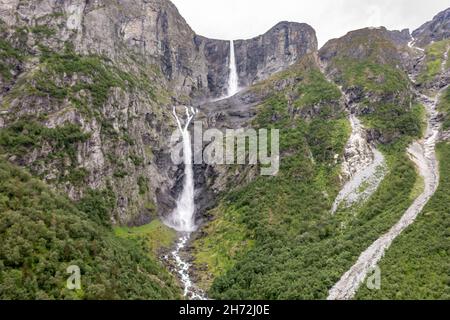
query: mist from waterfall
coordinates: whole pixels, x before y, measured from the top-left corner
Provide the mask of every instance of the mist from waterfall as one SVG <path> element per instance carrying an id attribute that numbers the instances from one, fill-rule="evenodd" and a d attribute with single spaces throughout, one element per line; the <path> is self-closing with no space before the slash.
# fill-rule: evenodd
<path id="1" fill-rule="evenodd" d="M 189 130 L 189 126 L 196 113 L 195 109 L 191 107 L 185 107 L 186 117 L 183 125 L 176 113 L 175 107 L 173 110 L 173 114 L 177 122 L 178 128 L 182 137 L 183 147 L 184 176 L 183 189 L 177 201 L 177 206 L 169 218 L 168 224 L 177 231 L 184 232 L 192 232 L 196 230 L 195 221 L 194 184 L 192 155 L 191 138 Z"/>
<path id="2" fill-rule="evenodd" d="M 239 84 L 237 70 L 236 62 L 234 45 L 234 41 L 232 39 L 230 42 L 230 53 L 229 66 L 230 74 L 229 72 L 228 87 L 228 97 L 230 97 L 236 94 L 239 90 Z"/>

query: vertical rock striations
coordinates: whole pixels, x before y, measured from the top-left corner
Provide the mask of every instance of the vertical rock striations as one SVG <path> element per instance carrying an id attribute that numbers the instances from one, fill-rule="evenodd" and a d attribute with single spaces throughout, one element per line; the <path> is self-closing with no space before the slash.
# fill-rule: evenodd
<path id="1" fill-rule="evenodd" d="M 433 42 L 441 41 L 441 40 L 450 38 L 450 8 L 449 8 L 437 14 L 431 21 L 427 22 L 420 27 L 411 34 L 415 39 L 415 45 L 422 48 L 428 45 Z"/>
<path id="2" fill-rule="evenodd" d="M 171 114 L 172 104 L 201 102 L 222 97 L 227 93 L 230 52 L 229 41 L 209 39 L 195 34 L 172 3 L 167 0 L 103 0 L 31 1 L 5 0 L 0 3 L 0 30 L 4 51 L 0 76 L 0 127 L 9 129 L 1 147 L 11 161 L 29 168 L 44 180 L 67 193 L 76 201 L 82 198 L 91 190 L 111 190 L 115 196 L 114 222 L 129 224 L 144 224 L 158 214 L 166 214 L 174 208 L 180 189 L 183 173 L 182 167 L 174 166 L 170 160 L 169 139 L 176 126 Z M 282 23 L 259 38 L 241 42 L 241 56 L 236 55 L 241 64 L 242 85 L 250 84 L 290 65 L 304 54 L 318 49 L 313 28 L 306 25 Z M 24 153 L 19 152 L 19 147 L 8 141 L 19 141 L 23 138 L 37 141 Z M 67 141 L 60 141 L 54 137 L 68 132 Z"/>
<path id="3" fill-rule="evenodd" d="M 306 24 L 287 22 L 281 22 L 264 34 L 249 40 L 239 40 L 235 41 L 237 66 L 238 70 L 240 86 L 245 87 L 267 78 L 272 74 L 282 70 L 296 62 L 303 56 L 317 51 L 317 40 L 315 32 L 313 28 Z"/>

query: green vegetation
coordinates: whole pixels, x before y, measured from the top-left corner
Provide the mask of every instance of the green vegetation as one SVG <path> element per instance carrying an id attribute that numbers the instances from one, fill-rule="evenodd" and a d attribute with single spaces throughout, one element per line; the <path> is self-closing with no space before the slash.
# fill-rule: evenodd
<path id="1" fill-rule="evenodd" d="M 23 61 L 23 54 L 17 49 L 13 47 L 10 43 L 3 39 L 0 39 L 0 76 L 5 80 L 11 80 L 12 76 L 11 71 L 17 63 Z"/>
<path id="2" fill-rule="evenodd" d="M 71 160 L 75 160 L 76 154 L 76 144 L 85 141 L 89 138 L 88 134 L 83 133 L 80 127 L 74 124 L 68 123 L 60 127 L 52 128 L 48 128 L 33 120 L 22 118 L 4 129 L 0 130 L 0 147 L 9 154 L 22 156 L 28 153 L 35 148 L 41 148 L 44 143 L 48 143 L 52 148 L 52 153 L 48 155 L 51 158 L 61 158 L 69 155 Z"/>
<path id="3" fill-rule="evenodd" d="M 362 119 L 367 127 L 372 129 L 381 134 L 387 143 L 394 144 L 404 137 L 417 137 L 421 135 L 423 128 L 424 109 L 419 104 L 413 104 L 412 97 L 410 93 L 410 82 L 406 74 L 399 68 L 395 65 L 379 63 L 376 59 L 372 58 L 362 59 L 338 58 L 332 61 L 341 72 L 336 80 L 343 84 L 344 88 L 351 89 L 357 96 L 360 103 L 360 107 L 366 107 L 368 111 Z M 403 141 L 402 146 L 411 139 L 407 141 Z"/>
<path id="4" fill-rule="evenodd" d="M 176 238 L 176 232 L 166 226 L 159 220 L 155 219 L 149 224 L 138 227 L 114 227 L 114 231 L 116 235 L 121 238 L 133 239 L 144 244 L 148 251 L 154 254 L 158 254 L 161 249 L 166 249 L 170 247 L 174 242 Z"/>
<path id="5" fill-rule="evenodd" d="M 208 287 L 212 280 L 203 274 L 211 273 L 215 278 L 209 289 L 210 296 L 215 299 L 321 299 L 326 298 L 329 289 L 356 260 L 360 253 L 396 222 L 413 201 L 413 196 L 420 184 L 415 168 L 404 152 L 408 143 L 422 133 L 423 109 L 417 105 L 411 110 L 380 103 L 374 113 L 367 116 L 364 120 L 387 135 L 392 130 L 392 143 L 381 147 L 387 159 L 389 171 L 379 188 L 367 202 L 338 212 L 335 216 L 330 214 L 331 206 L 340 188 L 339 178 L 340 168 L 336 155 L 341 156 L 351 130 L 345 116 L 338 108 L 339 91 L 320 74 L 306 69 L 298 73 L 283 73 L 288 77 L 294 76 L 303 80 L 297 84 L 273 95 L 261 106 L 254 123 L 255 127 L 276 128 L 280 129 L 280 150 L 282 157 L 280 172 L 276 177 L 258 177 L 247 185 L 238 187 L 225 194 L 218 208 L 211 212 L 215 219 L 205 228 L 206 236 L 195 242 L 195 262 L 202 275 L 202 285 Z M 375 72 L 373 82 L 361 85 L 362 77 L 348 78 L 349 83 L 359 86 L 367 93 L 385 95 L 386 83 L 397 82 L 388 95 L 396 99 L 407 90 L 407 77 L 387 66 L 369 66 L 366 73 Z M 298 109 L 305 110 L 313 105 L 320 107 L 310 121 L 295 116 Z M 292 103 L 297 109 L 293 109 L 289 100 L 293 96 L 297 97 Z M 256 89 L 264 90 L 260 84 Z"/>
<path id="6" fill-rule="evenodd" d="M 212 214 L 217 218 L 209 224 L 202 230 L 205 234 L 201 238 L 194 242 L 194 250 L 196 253 L 196 266 L 202 268 L 206 268 L 209 272 L 199 274 L 199 280 L 195 283 L 201 288 L 206 290 L 211 286 L 213 279 L 223 274 L 229 270 L 234 266 L 236 260 L 245 255 L 252 246 L 254 242 L 246 230 L 245 225 L 239 222 L 239 217 L 238 213 L 232 205 L 228 206 L 221 205 L 213 210 Z"/>
<path id="7" fill-rule="evenodd" d="M 38 25 L 40 26 L 35 26 L 30 29 L 31 32 L 39 37 L 43 37 L 47 38 L 52 36 L 56 34 L 56 30 L 45 25 Z"/>
<path id="8" fill-rule="evenodd" d="M 83 132 L 81 128 L 77 125 L 72 123 L 66 123 L 60 127 L 50 128 L 46 127 L 38 122 L 27 117 L 23 117 L 9 126 L 0 130 L 0 151 L 5 154 L 18 157 L 18 161 L 27 161 L 30 155 L 33 151 L 37 151 L 37 157 L 31 159 L 29 166 L 33 173 L 39 174 L 42 177 L 46 175 L 47 165 L 51 163 L 57 164 L 60 174 L 55 180 L 60 183 L 69 182 L 75 186 L 83 186 L 85 180 L 89 173 L 85 168 L 80 167 L 76 167 L 77 160 L 76 158 L 77 146 L 89 139 L 90 135 Z"/>
<path id="9" fill-rule="evenodd" d="M 207 268 L 207 272 L 201 274 L 200 285 L 207 289 L 212 280 L 207 274 L 212 274 L 216 279 L 212 287 L 211 294 L 218 298 L 238 298 L 233 294 L 223 293 L 221 281 L 225 281 L 242 265 L 248 266 L 250 256 L 254 258 L 260 254 L 265 255 L 264 248 L 284 245 L 288 246 L 289 237 L 296 237 L 303 232 L 307 233 L 309 223 L 320 226 L 317 230 L 319 234 L 327 234 L 329 226 L 325 221 L 315 221 L 319 212 L 326 212 L 332 201 L 331 197 L 324 196 L 324 189 L 333 193 L 337 192 L 337 174 L 340 166 L 334 163 L 334 154 L 341 154 L 350 133 L 349 126 L 344 114 L 332 109 L 331 104 L 337 105 L 340 98 L 340 91 L 325 79 L 316 69 L 301 69 L 302 81 L 271 97 L 260 107 L 254 126 L 280 129 L 280 152 L 288 155 L 282 159 L 280 174 L 276 177 L 260 177 L 246 187 L 239 188 L 225 196 L 218 208 L 211 212 L 215 219 L 203 231 L 208 235 L 194 242 L 196 265 L 199 269 Z M 298 111 L 317 105 L 321 106 L 316 119 L 307 123 L 294 115 L 297 110 L 289 110 L 287 97 L 291 95 L 294 91 L 298 99 L 292 102 Z M 274 298 L 260 291 L 256 297 L 253 289 L 249 290 L 238 297 L 252 298 L 257 297 Z M 283 73 L 284 77 L 300 77 L 298 72 L 288 72 Z M 258 258 L 258 264 L 273 265 L 268 261 L 262 263 L 259 259 L 268 259 L 270 255 Z M 262 278 L 270 275 L 255 270 Z M 281 75 L 276 75 L 274 81 Z M 260 84 L 256 89 L 262 89 Z M 313 210 L 307 210 L 310 205 Z M 252 280 L 248 278 L 245 283 Z"/>
<path id="10" fill-rule="evenodd" d="M 321 49 L 321 51 L 327 51 L 337 58 L 338 59 L 345 59 L 351 61 L 362 61 L 366 60 L 377 64 L 394 66 L 400 64 L 399 53 L 405 49 L 398 48 L 389 34 L 389 31 L 383 27 L 375 29 L 368 28 L 352 31 L 350 32 L 342 38 L 331 40 L 328 46 Z"/>
<path id="11" fill-rule="evenodd" d="M 420 105 L 412 103 L 409 78 L 398 66 L 398 49 L 378 31 L 363 30 L 354 33 L 342 47 L 336 46 L 336 58 L 329 62 L 338 83 L 353 93 L 364 123 L 387 144 L 379 147 L 387 159 L 389 172 L 378 189 L 367 201 L 331 214 L 331 206 L 340 188 L 341 158 L 351 130 L 342 106 L 340 89 L 324 77 L 317 66 L 317 57 L 311 54 L 295 65 L 252 87 L 266 99 L 259 106 L 253 127 L 280 129 L 281 168 L 278 176 L 246 176 L 253 168 L 241 171 L 241 183 L 237 183 L 219 199 L 219 205 L 208 213 L 213 217 L 193 242 L 194 265 L 199 277 L 198 283 L 213 299 L 324 299 L 330 288 L 356 260 L 359 254 L 396 222 L 423 188 L 423 183 L 404 151 L 409 142 L 422 134 L 424 111 Z M 47 128 L 42 123 L 48 113 L 77 109 L 87 122 L 95 117 L 101 128 L 103 146 L 116 183 L 126 182 L 130 164 L 142 167 L 145 159 L 137 153 L 139 141 L 122 129 L 117 130 L 106 114 L 104 106 L 109 103 L 115 108 L 125 100 L 169 104 L 173 99 L 165 89 L 156 90 L 158 81 L 151 80 L 160 67 L 145 66 L 138 54 L 114 62 L 101 56 L 76 54 L 70 44 L 58 53 L 44 46 L 42 40 L 55 35 L 58 31 L 45 22 L 40 26 L 17 29 L 11 41 L 0 39 L 0 80 L 12 80 L 13 69 L 25 59 L 25 50 L 16 49 L 31 39 L 39 40 L 33 48 L 33 69 L 22 75 L 1 101 L 11 117 L 26 104 L 28 111 L 35 108 L 39 118 L 24 117 L 0 130 L 0 153 L 19 163 L 26 163 L 32 153 L 39 157 L 28 166 L 43 176 L 53 176 L 55 170 L 62 173 L 55 182 L 67 185 L 68 181 L 84 195 L 76 204 L 0 157 L 0 299 L 175 299 L 181 297 L 175 281 L 155 258 L 172 246 L 177 234 L 157 219 L 141 227 L 111 227 L 111 220 L 118 201 L 109 184 L 104 190 L 86 189 L 87 169 L 77 166 L 77 146 L 90 138 L 76 124 L 67 123 L 55 128 Z M 450 167 L 443 162 L 450 156 L 450 145 L 440 144 L 441 187 L 416 224 L 398 238 L 381 263 L 383 283 L 381 291 L 360 290 L 357 298 L 450 298 L 448 270 L 448 214 Z M 435 78 L 441 66 L 444 47 L 441 42 L 427 48 L 427 64 L 418 82 L 426 83 Z M 151 198 L 148 177 L 137 174 L 138 199 L 129 199 L 133 210 L 146 201 L 144 211 L 155 218 L 157 209 Z M 82 270 L 82 289 L 74 291 L 66 289 L 66 267 L 77 264 Z M 445 113 L 444 128 L 450 128 L 450 88 L 441 100 L 441 110 Z M 117 140 L 128 150 L 123 153 L 109 149 Z M 158 121 L 164 121 L 164 108 L 153 108 Z M 153 157 L 151 146 L 143 146 L 147 159 Z M 62 13 L 41 17 L 45 20 L 60 18 Z M 177 100 L 189 102 L 190 98 L 184 95 Z M 233 166 L 234 178 L 239 167 Z M 137 116 L 129 114 L 131 121 Z"/>
<path id="12" fill-rule="evenodd" d="M 143 164 L 144 160 L 145 159 L 141 157 L 134 154 L 131 154 L 129 157 L 135 166 L 141 166 Z"/>
<path id="13" fill-rule="evenodd" d="M 149 190 L 149 182 L 147 178 L 143 176 L 139 176 L 138 180 L 139 194 L 141 195 L 145 195 Z"/>
<path id="14" fill-rule="evenodd" d="M 362 286 L 355 298 L 362 299 L 441 299 L 446 300 L 450 299 L 450 274 L 449 270 L 450 252 L 450 212 L 448 206 L 450 202 L 450 155 L 450 143 L 440 143 L 437 148 L 438 157 L 440 162 L 440 184 L 438 190 L 414 223 L 397 238 L 387 252 L 385 256 L 379 264 L 381 271 L 381 290 L 370 290 Z"/>
<path id="15" fill-rule="evenodd" d="M 397 94 L 408 90 L 409 80 L 403 71 L 387 64 L 380 64 L 370 60 L 339 59 L 334 62 L 343 72 L 340 80 L 344 82 L 346 87 L 352 87 L 356 86 L 363 89 L 365 92 L 386 95 Z"/>
<path id="16" fill-rule="evenodd" d="M 47 20 L 55 20 L 62 17 L 65 17 L 65 14 L 62 12 L 53 12 L 48 14 L 47 14 L 43 16 L 37 18 L 37 21 L 42 22 L 40 21 Z"/>
<path id="17" fill-rule="evenodd" d="M 121 178 L 121 179 L 125 178 L 128 174 L 124 169 L 119 169 L 121 168 L 117 169 L 116 170 L 113 174 L 114 177 L 117 178 Z"/>
<path id="18" fill-rule="evenodd" d="M 245 187 L 234 191 L 226 199 L 225 205 L 235 207 L 237 221 L 245 225 L 255 242 L 251 249 L 236 262 L 233 267 L 214 281 L 210 291 L 212 297 L 218 299 L 322 299 L 326 297 L 328 290 L 354 262 L 362 251 L 395 223 L 408 207 L 412 201 L 410 196 L 416 184 L 416 171 L 406 156 L 393 154 L 390 157 L 390 172 L 378 190 L 367 203 L 358 208 L 352 208 L 331 217 L 330 212 L 331 202 L 336 194 L 336 174 L 322 174 L 321 168 L 315 168 L 304 159 L 305 163 L 301 167 L 296 166 L 295 171 L 304 175 L 291 176 L 292 168 L 282 168 L 282 176 L 271 179 L 261 178 Z M 289 162 L 283 160 L 285 166 L 289 166 Z"/>
<path id="19" fill-rule="evenodd" d="M 89 173 L 85 168 L 79 168 L 77 169 L 72 169 L 69 173 L 67 177 L 62 177 L 62 182 L 67 181 L 71 183 L 73 185 L 77 187 L 83 186 L 83 185 L 86 181 L 84 180 L 88 177 Z"/>
<path id="20" fill-rule="evenodd" d="M 374 111 L 374 112 L 364 117 L 363 120 L 368 127 L 379 130 L 381 132 L 387 137 L 394 139 L 405 136 L 413 137 L 417 137 L 421 136 L 425 127 L 424 118 L 425 120 L 425 110 L 421 104 L 414 104 L 412 110 L 405 111 L 405 108 L 396 104 L 388 104 L 380 104 Z"/>
<path id="21" fill-rule="evenodd" d="M 114 193 L 110 189 L 102 190 L 95 190 L 90 189 L 86 193 L 84 197 L 76 204 L 77 208 L 81 211 L 88 213 L 90 218 L 99 224 L 102 224 L 106 226 L 110 226 L 111 213 L 115 209 L 116 199 Z"/>
<path id="22" fill-rule="evenodd" d="M 109 91 L 112 87 L 117 87 L 125 89 L 127 85 L 134 85 L 134 80 L 132 76 L 108 64 L 108 61 L 97 56 L 81 56 L 76 54 L 69 49 L 63 54 L 52 52 L 43 48 L 43 53 L 41 59 L 43 65 L 40 71 L 35 75 L 36 83 L 35 88 L 38 94 L 46 96 L 47 95 L 57 99 L 63 99 L 69 96 L 76 97 L 76 93 L 82 90 L 88 90 L 92 96 L 92 104 L 94 108 L 99 108 L 105 103 L 108 97 Z M 68 86 L 66 82 L 58 83 L 61 76 L 72 77 L 75 75 L 80 75 L 88 78 L 87 79 L 79 81 L 73 86 Z"/>
<path id="23" fill-rule="evenodd" d="M 79 205 L 89 212 L 80 211 L 65 197 L 54 193 L 44 184 L 0 158 L 0 242 L 0 299 L 174 299 L 179 298 L 179 290 L 172 278 L 154 258 L 149 256 L 138 242 L 117 238 L 110 229 L 94 222 L 89 215 L 95 212 L 100 213 L 105 207 L 97 208 L 97 202 L 92 200 Z M 70 275 L 65 272 L 69 265 L 78 265 L 81 270 L 81 290 L 67 290 L 66 281 Z"/>
<path id="24" fill-rule="evenodd" d="M 437 76 L 441 73 L 441 70 L 445 52 L 448 52 L 450 45 L 450 40 L 443 40 L 431 44 L 425 48 L 426 58 L 426 63 L 418 78 L 418 83 L 422 84 L 426 84 L 431 82 Z M 448 60 L 446 66 L 447 69 L 449 67 Z"/>
<path id="25" fill-rule="evenodd" d="M 5 98 L 5 105 L 13 99 L 26 94 L 28 98 L 35 96 L 40 98 L 45 97 L 56 103 L 61 103 L 67 100 L 86 115 L 99 117 L 100 122 L 103 118 L 99 116 L 100 109 L 108 99 L 112 88 L 119 88 L 123 90 L 131 91 L 138 89 L 148 94 L 151 99 L 155 98 L 154 89 L 143 70 L 134 74 L 123 71 L 112 64 L 110 60 L 96 55 L 84 56 L 76 54 L 71 47 L 67 46 L 64 52 L 55 52 L 40 44 L 40 66 L 21 80 Z"/>
<path id="26" fill-rule="evenodd" d="M 444 113 L 443 125 L 443 129 L 445 130 L 449 130 L 450 128 L 450 87 L 445 90 L 440 99 L 439 108 L 440 111 Z"/>
<path id="27" fill-rule="evenodd" d="M 336 101 L 340 98 L 341 94 L 338 88 L 334 85 L 327 81 L 320 72 L 319 70 L 314 69 L 307 73 L 306 77 L 300 84 L 297 89 L 300 95 L 300 98 L 296 100 L 296 106 L 310 106 L 315 105 L 322 102 L 332 101 Z"/>

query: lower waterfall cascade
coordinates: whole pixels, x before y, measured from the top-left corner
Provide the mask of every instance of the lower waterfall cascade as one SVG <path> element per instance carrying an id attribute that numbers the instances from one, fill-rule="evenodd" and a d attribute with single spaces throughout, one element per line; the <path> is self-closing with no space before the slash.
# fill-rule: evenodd
<path id="1" fill-rule="evenodd" d="M 193 166 L 191 138 L 189 127 L 197 112 L 195 108 L 185 106 L 186 114 L 183 125 L 178 116 L 174 106 L 173 115 L 176 120 L 178 128 L 181 135 L 183 148 L 184 178 L 182 191 L 177 201 L 176 207 L 165 222 L 170 227 L 174 229 L 180 233 L 179 238 L 171 255 L 175 263 L 180 280 L 184 288 L 184 296 L 192 300 L 201 300 L 206 299 L 203 293 L 194 286 L 190 277 L 189 270 L 191 265 L 183 259 L 182 255 L 188 244 L 192 232 L 196 231 L 197 227 L 195 221 L 195 198 Z"/>
<path id="2" fill-rule="evenodd" d="M 177 205 L 175 209 L 169 217 L 167 224 L 174 229 L 180 232 L 192 232 L 196 230 L 195 221 L 194 184 L 192 155 L 191 138 L 189 130 L 189 126 L 195 116 L 196 110 L 191 107 L 185 107 L 186 117 L 184 127 L 182 124 L 176 113 L 175 109 L 174 107 L 173 114 L 177 122 L 178 128 L 182 137 L 183 145 L 184 180 L 182 192 L 177 201 Z"/>

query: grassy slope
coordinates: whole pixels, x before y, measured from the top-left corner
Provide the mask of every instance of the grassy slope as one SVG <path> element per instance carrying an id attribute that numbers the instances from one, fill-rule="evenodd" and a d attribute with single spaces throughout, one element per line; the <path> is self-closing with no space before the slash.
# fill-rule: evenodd
<path id="1" fill-rule="evenodd" d="M 397 47 L 386 36 L 383 31 L 377 30 L 362 29 L 351 33 L 340 39 L 331 41 L 321 49 L 320 55 L 327 57 L 333 51 L 336 55 L 329 61 L 327 69 L 333 73 L 334 80 L 346 89 L 356 93 L 358 105 L 357 109 L 365 115 L 363 120 L 366 125 L 382 134 L 385 142 L 392 142 L 404 136 L 420 136 L 420 122 L 416 121 L 422 112 L 420 107 L 415 106 L 412 113 L 410 109 L 411 102 L 410 82 L 406 73 L 400 68 L 401 62 L 399 56 L 406 49 Z"/>
<path id="2" fill-rule="evenodd" d="M 443 123 L 443 129 L 445 130 L 449 130 L 450 128 L 450 86 L 443 94 L 439 107 L 440 111 L 443 112 L 444 116 Z"/>
<path id="3" fill-rule="evenodd" d="M 157 254 L 163 248 L 167 248 L 171 246 L 174 242 L 176 238 L 176 232 L 166 226 L 159 220 L 154 220 L 150 223 L 142 226 L 136 227 L 114 227 L 114 232 L 117 237 L 128 239 L 143 240 L 148 248 L 152 253 Z"/>
<path id="4" fill-rule="evenodd" d="M 437 150 L 440 163 L 440 185 L 436 193 L 419 216 L 414 224 L 397 238 L 379 265 L 382 277 L 381 290 L 369 290 L 363 286 L 359 291 L 356 298 L 361 299 L 441 299 L 450 300 L 450 211 L 448 207 L 450 200 L 450 164 L 448 160 L 450 156 L 450 143 L 438 144 Z"/>
<path id="5" fill-rule="evenodd" d="M 261 177 L 248 185 L 231 191 L 223 200 L 216 213 L 216 220 L 206 228 L 207 237 L 199 242 L 197 257 L 215 257 L 205 261 L 212 264 L 209 270 L 217 277 L 213 283 L 210 292 L 211 296 L 218 299 L 259 298 L 272 299 L 325 298 L 329 288 L 356 259 L 361 251 L 393 224 L 410 204 L 416 184 L 416 173 L 413 166 L 404 154 L 404 149 L 409 139 L 406 135 L 414 136 L 420 134 L 420 120 L 417 112 L 402 112 L 394 124 L 388 122 L 393 118 L 381 113 L 375 115 L 381 130 L 387 127 L 402 132 L 399 123 L 413 129 L 404 132 L 404 137 L 384 150 L 389 159 L 390 172 L 381 187 L 367 204 L 350 212 L 329 216 L 331 204 L 339 189 L 338 175 L 340 167 L 334 160 L 335 154 L 341 154 L 349 133 L 349 128 L 344 115 L 333 112 L 330 103 L 340 97 L 336 87 L 329 83 L 314 69 L 311 73 L 298 71 L 296 75 L 306 78 L 299 86 L 289 90 L 297 90 L 300 94 L 293 104 L 304 108 L 321 101 L 321 112 L 313 121 L 306 121 L 293 117 L 289 113 L 284 94 L 277 94 L 261 106 L 255 126 L 274 127 L 281 129 L 281 152 L 286 155 L 282 160 L 280 174 L 276 177 Z M 350 214 L 355 214 L 354 219 L 347 219 Z M 376 86 L 378 79 L 375 79 L 372 88 Z M 229 252 L 233 253 L 222 259 Z M 225 233 L 228 239 L 224 242 Z"/>
<path id="6" fill-rule="evenodd" d="M 9 81 L 12 77 L 11 70 L 14 69 L 14 65 L 18 63 L 23 61 L 23 56 L 20 50 L 14 48 L 11 44 L 4 40 L 0 38 L 0 80 Z"/>
<path id="7" fill-rule="evenodd" d="M 380 264 L 382 275 L 382 286 L 380 291 L 372 291 L 363 286 L 359 291 L 356 298 L 361 299 L 448 299 L 450 294 L 449 285 L 449 267 L 448 260 L 450 247 L 448 233 L 449 226 L 448 219 L 448 211 L 444 204 L 448 202 L 449 186 L 448 182 L 449 170 L 446 160 L 450 154 L 449 144 L 442 143 L 437 148 L 438 156 L 440 160 L 441 181 L 438 191 L 428 204 L 415 223 L 400 236 L 395 241 Z M 449 46 L 449 41 L 440 41 L 426 48 L 427 59 L 425 67 L 419 77 L 419 82 L 424 83 L 432 81 L 441 71 L 442 59 L 445 51 Z M 450 127 L 449 115 L 450 111 L 450 88 L 443 93 L 439 108 L 444 114 L 443 127 L 447 131 Z M 446 68 L 450 67 L 448 62 Z"/>
<path id="8" fill-rule="evenodd" d="M 436 77 L 440 74 L 445 52 L 449 50 L 450 40 L 442 40 L 429 45 L 425 48 L 426 58 L 426 62 L 423 69 L 422 69 L 417 82 L 420 84 L 424 84 L 432 82 Z M 450 65 L 448 61 L 445 67 L 448 69 Z"/>
<path id="9" fill-rule="evenodd" d="M 416 174 L 414 168 L 405 156 L 393 155 L 390 166 L 390 173 L 374 196 L 364 206 L 333 216 L 329 216 L 330 200 L 335 196 L 324 197 L 322 186 L 315 183 L 320 175 L 320 169 L 311 180 L 300 181 L 286 177 L 271 181 L 259 181 L 231 195 L 234 208 L 241 213 L 243 222 L 255 235 L 255 245 L 231 270 L 214 282 L 211 293 L 214 298 L 318 299 L 325 298 L 328 290 L 351 265 L 365 248 L 395 223 L 412 201 L 412 195 L 416 182 Z M 351 214 L 355 214 L 354 218 L 348 221 Z"/>
<path id="10" fill-rule="evenodd" d="M 85 201 L 76 206 L 66 198 L 51 191 L 47 186 L 16 167 L 0 158 L 0 249 L 0 299 L 168 299 L 179 298 L 179 291 L 172 278 L 154 258 L 149 257 L 137 242 L 116 238 L 111 229 L 99 223 L 95 213 L 103 207 L 97 202 Z M 66 289 L 66 268 L 70 265 L 78 265 L 81 269 L 81 290 L 73 291 Z M 83 213 L 79 208 L 87 209 Z"/>

